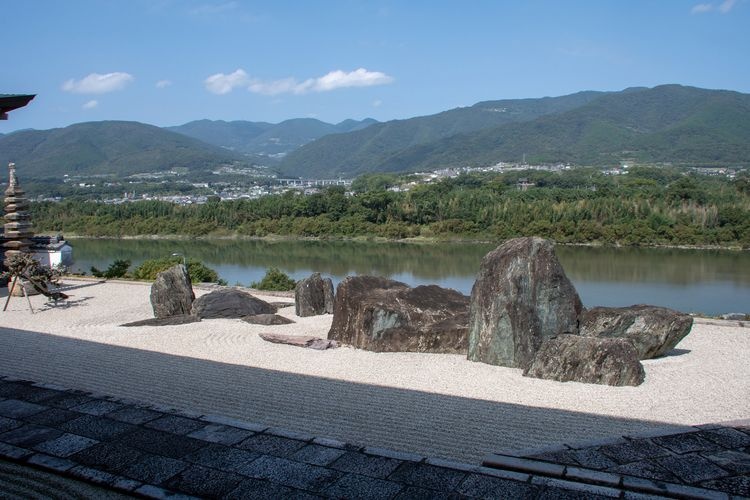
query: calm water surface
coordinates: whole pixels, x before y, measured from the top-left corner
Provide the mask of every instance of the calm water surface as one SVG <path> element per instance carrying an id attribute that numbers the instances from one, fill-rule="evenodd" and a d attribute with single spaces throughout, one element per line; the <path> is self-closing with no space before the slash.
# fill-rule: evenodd
<path id="1" fill-rule="evenodd" d="M 389 277 L 411 285 L 436 284 L 470 294 L 482 257 L 497 244 L 443 243 L 429 244 L 334 241 L 247 241 L 227 240 L 217 241 L 165 240 L 104 240 L 72 239 L 75 262 L 72 268 L 90 272 L 91 265 L 103 269 L 116 259 L 130 259 L 134 266 L 147 259 L 167 257 L 174 253 L 201 260 L 214 269 L 230 284 L 249 284 L 262 278 L 267 268 L 275 266 L 296 279 L 302 279 L 317 271 L 333 278 L 335 284 L 348 275 L 376 275 Z M 705 250 L 567 247 L 558 245 L 557 252 L 569 278 L 573 281 L 586 307 L 602 306 L 621 306 L 643 303 L 665 306 L 684 311 L 715 315 L 728 312 L 750 312 L 750 252 Z"/>

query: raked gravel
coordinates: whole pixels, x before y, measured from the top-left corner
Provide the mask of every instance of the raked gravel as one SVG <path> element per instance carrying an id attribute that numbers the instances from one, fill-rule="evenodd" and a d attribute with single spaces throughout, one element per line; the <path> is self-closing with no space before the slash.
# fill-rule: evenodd
<path id="1" fill-rule="evenodd" d="M 533 448 L 650 432 L 658 428 L 719 422 L 750 417 L 750 329 L 731 322 L 716 324 L 696 322 L 692 331 L 668 357 L 645 361 L 646 379 L 640 387 L 614 387 L 547 381 L 522 377 L 520 370 L 469 362 L 464 356 L 409 353 L 373 353 L 345 347 L 319 351 L 265 342 L 257 336 L 260 331 L 326 337 L 333 316 L 295 317 L 293 305 L 278 312 L 296 323 L 276 326 L 251 325 L 238 320 L 207 320 L 193 324 L 159 327 L 119 327 L 124 323 L 152 317 L 148 283 L 68 281 L 70 300 L 52 307 L 40 296 L 31 297 L 36 314 L 30 314 L 25 298 L 12 297 L 6 312 L 0 312 L 0 374 L 207 414 L 222 415 L 362 445 L 387 448 L 476 463 L 490 452 Z M 294 299 L 257 295 L 274 303 Z"/>

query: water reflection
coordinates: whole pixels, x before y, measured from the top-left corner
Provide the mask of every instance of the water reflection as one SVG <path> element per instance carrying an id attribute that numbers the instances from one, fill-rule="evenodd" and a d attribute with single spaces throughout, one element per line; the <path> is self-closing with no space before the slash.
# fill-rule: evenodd
<path id="1" fill-rule="evenodd" d="M 420 244 L 337 241 L 183 240 L 80 240 L 73 240 L 75 267 L 87 271 L 93 265 L 102 269 L 116 259 L 129 259 L 136 265 L 146 259 L 164 257 L 177 253 L 204 261 L 230 283 L 246 284 L 261 279 L 267 267 L 276 266 L 298 280 L 315 271 L 331 276 L 336 283 L 348 275 L 367 274 L 386 276 L 412 284 L 434 283 L 469 294 L 482 257 L 497 245 L 456 243 Z M 627 305 L 635 303 L 650 303 L 672 307 L 682 310 L 717 314 L 730 311 L 746 311 L 750 309 L 750 253 L 712 250 L 603 248 L 558 246 L 557 251 L 562 263 L 586 305 Z"/>
<path id="2" fill-rule="evenodd" d="M 685 285 L 710 281 L 727 281 L 746 286 L 750 286 L 750 254 L 746 252 L 715 250 L 634 248 L 604 248 L 557 246 L 557 253 L 570 278 L 591 281 L 630 282 L 649 283 L 667 283 L 675 285 Z"/>
<path id="3" fill-rule="evenodd" d="M 224 266 L 234 270 L 256 267 L 264 270 L 269 267 L 275 266 L 291 274 L 308 273 L 312 270 L 341 278 L 353 274 L 370 274 L 391 276 L 403 273 L 410 274 L 423 280 L 436 280 L 446 276 L 472 276 L 477 272 L 482 256 L 495 245 L 378 243 L 341 241 L 297 241 L 223 240 L 215 241 L 165 240 L 97 240 L 81 239 L 72 241 L 75 249 L 75 266 L 85 270 L 92 265 L 99 267 L 105 266 L 116 258 L 130 259 L 135 265 L 149 258 L 166 257 L 176 252 L 181 253 L 190 258 L 197 258 L 214 267 Z M 235 276 L 222 276 L 231 282 Z"/>

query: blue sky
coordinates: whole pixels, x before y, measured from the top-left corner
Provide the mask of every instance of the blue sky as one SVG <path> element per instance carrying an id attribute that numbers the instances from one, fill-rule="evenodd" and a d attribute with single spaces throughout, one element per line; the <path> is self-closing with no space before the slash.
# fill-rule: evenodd
<path id="1" fill-rule="evenodd" d="M 134 120 L 161 126 L 175 125 L 202 118 L 278 122 L 289 118 L 314 117 L 329 122 L 370 117 L 383 121 L 433 113 L 486 100 L 563 95 L 582 90 L 608 90 L 673 83 L 750 92 L 750 0 L 439 1 L 405 0 L 398 1 L 66 0 L 0 0 L 3 23 L 1 30 L 0 93 L 37 93 L 29 107 L 11 112 L 9 121 L 0 122 L 0 134 L 24 128 L 43 129 L 96 120 Z"/>

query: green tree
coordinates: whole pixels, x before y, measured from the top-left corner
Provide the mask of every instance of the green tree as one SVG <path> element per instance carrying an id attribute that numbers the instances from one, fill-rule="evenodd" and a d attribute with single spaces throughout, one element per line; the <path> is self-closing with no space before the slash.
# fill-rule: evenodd
<path id="1" fill-rule="evenodd" d="M 699 184 L 695 178 L 686 176 L 670 184 L 666 191 L 666 196 L 669 201 L 694 201 L 700 204 L 704 204 L 707 199 L 707 194 L 705 188 Z"/>
<path id="2" fill-rule="evenodd" d="M 364 174 L 356 178 L 353 182 L 351 188 L 356 193 L 364 193 L 370 191 L 383 191 L 397 184 L 398 180 L 397 176 L 393 174 L 388 174 L 377 173 L 373 174 Z"/>
<path id="3" fill-rule="evenodd" d="M 172 256 L 174 257 L 147 260 L 133 270 L 133 276 L 135 279 L 152 281 L 156 278 L 157 274 L 175 265 L 182 263 L 181 257 Z M 221 283 L 218 273 L 214 270 L 208 267 L 200 261 L 196 259 L 187 259 L 186 266 L 192 282 L 199 283 L 204 282 Z"/>
<path id="4" fill-rule="evenodd" d="M 105 271 L 101 271 L 92 265 L 91 270 L 92 274 L 97 277 L 102 277 L 107 279 L 120 278 L 125 277 L 131 265 L 131 261 L 118 259 L 111 263 Z"/>
<path id="5" fill-rule="evenodd" d="M 286 291 L 293 290 L 296 285 L 296 281 L 292 279 L 286 274 L 279 270 L 278 268 L 272 267 L 267 270 L 266 273 L 260 282 L 253 282 L 250 287 L 261 290 L 274 291 Z"/>

